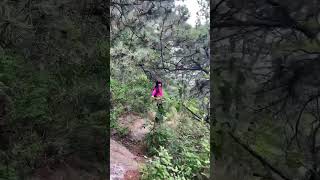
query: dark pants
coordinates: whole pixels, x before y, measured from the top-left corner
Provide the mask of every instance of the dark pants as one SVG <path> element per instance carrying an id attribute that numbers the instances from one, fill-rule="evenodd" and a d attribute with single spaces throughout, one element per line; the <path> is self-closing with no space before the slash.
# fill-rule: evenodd
<path id="1" fill-rule="evenodd" d="M 157 105 L 158 109 L 155 119 L 156 123 L 160 123 L 159 122 L 163 121 L 164 111 L 163 105 L 161 101 L 157 101 Z"/>

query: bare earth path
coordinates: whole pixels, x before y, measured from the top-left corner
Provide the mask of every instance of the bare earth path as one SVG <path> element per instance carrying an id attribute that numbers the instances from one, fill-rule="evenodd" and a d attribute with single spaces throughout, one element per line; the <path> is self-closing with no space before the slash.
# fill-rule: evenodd
<path id="1" fill-rule="evenodd" d="M 145 160 L 144 155 L 145 157 L 146 148 L 144 140 L 148 132 L 150 132 L 151 126 L 146 124 L 146 119 L 141 118 L 138 114 L 130 113 L 119 118 L 118 122 L 120 126 L 128 128 L 128 134 L 126 137 L 122 138 L 115 133 L 117 132 L 112 132 L 112 136 L 110 140 L 110 180 L 138 180 L 140 176 L 139 167 L 144 164 Z"/>

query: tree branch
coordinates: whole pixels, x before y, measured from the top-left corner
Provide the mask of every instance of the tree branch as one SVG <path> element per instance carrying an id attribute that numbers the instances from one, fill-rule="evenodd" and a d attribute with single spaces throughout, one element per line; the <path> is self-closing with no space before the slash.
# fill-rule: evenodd
<path id="1" fill-rule="evenodd" d="M 260 161 L 263 165 L 269 168 L 275 173 L 281 177 L 282 179 L 286 180 L 290 180 L 290 178 L 285 175 L 280 170 L 276 168 L 272 165 L 265 159 L 256 152 L 252 150 L 249 146 L 243 143 L 239 138 L 235 136 L 230 132 L 228 132 L 228 133 L 234 141 L 238 144 L 248 152 L 255 158 Z"/>
<path id="2" fill-rule="evenodd" d="M 190 109 L 182 103 L 182 106 L 188 110 L 193 116 L 194 114 L 195 119 L 199 121 L 203 120 L 202 119 L 202 118 Z M 207 122 L 209 123 L 210 122 L 206 121 Z"/>

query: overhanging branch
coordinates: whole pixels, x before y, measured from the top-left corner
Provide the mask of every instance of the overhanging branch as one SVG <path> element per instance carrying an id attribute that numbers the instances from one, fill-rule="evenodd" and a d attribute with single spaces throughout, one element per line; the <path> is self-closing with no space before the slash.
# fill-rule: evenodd
<path id="1" fill-rule="evenodd" d="M 253 150 L 247 145 L 242 142 L 239 138 L 235 136 L 230 132 L 228 132 L 228 133 L 234 141 L 238 144 L 248 152 L 255 158 L 261 162 L 264 165 L 269 168 L 275 173 L 281 177 L 282 179 L 286 180 L 290 180 L 290 178 L 288 177 L 282 172 L 278 169 L 272 165 L 265 159 L 256 152 Z"/>

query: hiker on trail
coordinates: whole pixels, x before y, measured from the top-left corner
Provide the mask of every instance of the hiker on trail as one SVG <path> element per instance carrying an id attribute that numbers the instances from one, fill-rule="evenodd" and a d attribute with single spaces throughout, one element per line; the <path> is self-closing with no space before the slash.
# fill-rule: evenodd
<path id="1" fill-rule="evenodd" d="M 164 110 L 162 104 L 163 93 L 162 86 L 162 82 L 158 80 L 157 80 L 155 85 L 152 91 L 152 98 L 154 98 L 156 100 L 158 109 L 158 112 L 155 119 L 157 123 L 163 120 L 164 112 Z"/>
<path id="2" fill-rule="evenodd" d="M 156 99 L 161 99 L 163 97 L 162 82 L 158 80 L 157 82 L 156 80 L 156 84 L 154 88 L 153 87 L 152 97 L 154 97 Z"/>

